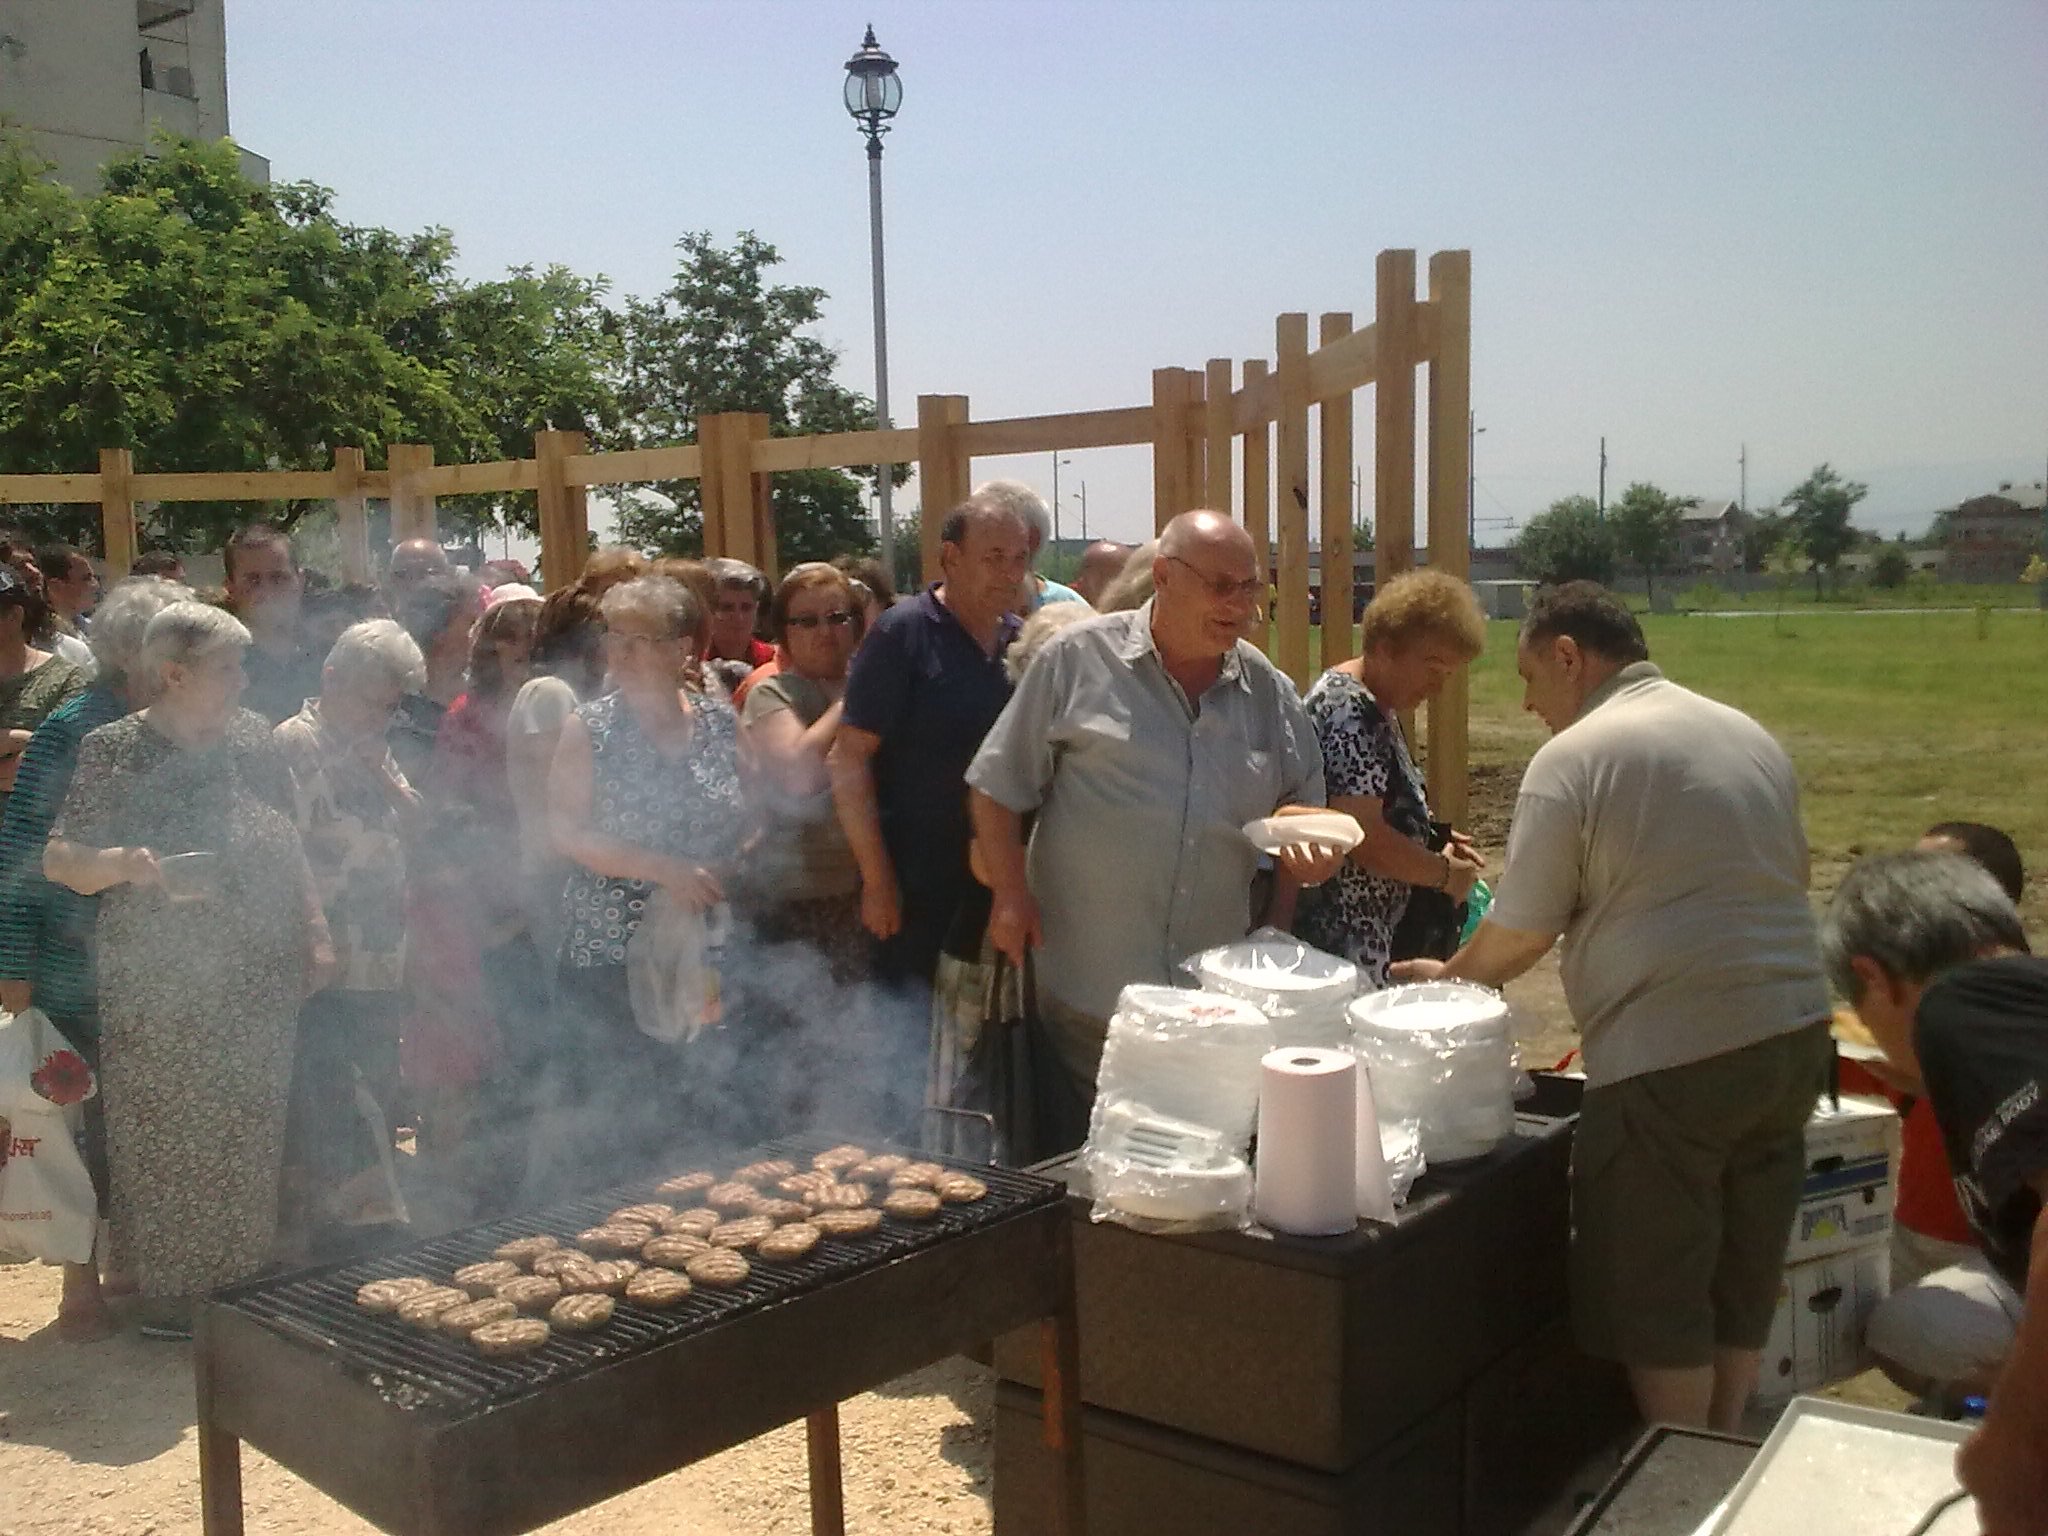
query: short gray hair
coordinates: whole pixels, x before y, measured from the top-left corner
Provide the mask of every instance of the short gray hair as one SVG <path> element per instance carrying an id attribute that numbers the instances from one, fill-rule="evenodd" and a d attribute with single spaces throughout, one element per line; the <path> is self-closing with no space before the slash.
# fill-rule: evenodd
<path id="1" fill-rule="evenodd" d="M 146 631 L 156 615 L 171 604 L 196 602 L 196 594 L 186 585 L 153 576 L 139 576 L 120 581 L 103 597 L 94 614 L 88 642 L 102 682 L 113 686 L 136 671 L 141 659 Z"/>
<path id="2" fill-rule="evenodd" d="M 761 571 L 747 562 L 728 557 L 714 557 L 705 563 L 716 590 L 751 590 L 765 607 L 771 592 L 767 580 Z"/>
<path id="3" fill-rule="evenodd" d="M 600 611 L 608 624 L 617 615 L 631 614 L 652 618 L 667 629 L 670 638 L 693 637 L 704 619 L 697 598 L 681 583 L 665 576 L 650 575 L 633 578 L 607 590 L 600 601 Z"/>
<path id="4" fill-rule="evenodd" d="M 252 643 L 250 632 L 234 614 L 200 601 L 178 601 L 165 606 L 149 620 L 143 636 L 141 662 L 145 672 L 153 674 L 166 664 L 192 665 L 231 648 L 239 650 Z"/>
<path id="5" fill-rule="evenodd" d="M 1988 872 L 1967 856 L 1948 850 L 1915 850 L 1870 856 L 1859 861 L 1841 881 L 1821 927 L 1821 948 L 1828 975 L 1840 994 L 1853 1001 L 1860 992 L 1851 962 L 1858 956 L 1868 958 L 1889 976 L 1904 982 L 1923 983 L 1941 971 L 1996 949 L 2027 951 L 2028 945 L 2015 905 Z"/>
<path id="6" fill-rule="evenodd" d="M 1050 513 L 1047 504 L 1031 486 L 1016 480 L 998 479 L 986 482 L 974 490 L 969 500 L 1009 513 L 1023 524 L 1028 535 L 1035 535 L 1036 542 L 1042 545 L 1051 538 L 1052 529 Z"/>
<path id="7" fill-rule="evenodd" d="M 401 625 L 392 619 L 371 619 L 350 626 L 337 639 L 324 661 L 323 674 L 332 672 L 338 685 L 352 687 L 369 680 L 396 684 L 405 692 L 419 692 L 424 686 L 427 672 L 421 649 Z"/>

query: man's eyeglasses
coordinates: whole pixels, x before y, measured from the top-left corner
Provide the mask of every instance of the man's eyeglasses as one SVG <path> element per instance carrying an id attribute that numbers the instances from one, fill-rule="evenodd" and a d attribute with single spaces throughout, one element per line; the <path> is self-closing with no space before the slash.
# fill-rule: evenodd
<path id="1" fill-rule="evenodd" d="M 789 615 L 785 621 L 788 627 L 795 629 L 810 630 L 822 625 L 829 625 L 835 628 L 844 628 L 854 623 L 854 615 L 844 611 L 832 611 L 824 614 Z"/>
<path id="2" fill-rule="evenodd" d="M 1237 600 L 1257 603 L 1263 600 L 1267 584 L 1263 579 L 1255 578 L 1242 581 L 1212 576 L 1180 557 L 1168 556 L 1168 560 L 1193 572 L 1217 601 Z"/>

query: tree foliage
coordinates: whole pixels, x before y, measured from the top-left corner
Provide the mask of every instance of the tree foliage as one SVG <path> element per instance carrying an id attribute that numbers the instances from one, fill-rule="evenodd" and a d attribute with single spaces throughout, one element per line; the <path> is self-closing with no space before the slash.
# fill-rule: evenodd
<path id="1" fill-rule="evenodd" d="M 774 246 L 745 231 L 729 249 L 716 246 L 708 233 L 695 232 L 678 241 L 679 263 L 672 286 L 652 299 L 627 301 L 623 401 L 637 440 L 654 445 L 695 441 L 698 417 L 719 412 L 765 413 L 775 437 L 866 430 L 876 425 L 873 402 L 836 382 L 837 353 L 805 329 L 820 319 L 825 293 L 817 287 L 771 284 L 767 273 L 782 261 Z M 873 473 L 820 469 L 776 474 L 773 483 L 777 551 L 782 564 L 872 550 L 874 543 L 863 501 Z M 697 481 L 660 484 L 674 510 L 644 502 L 620 508 L 620 536 L 628 543 L 690 554 L 702 549 L 702 513 Z M 897 466 L 895 482 L 906 480 L 909 466 Z"/>
<path id="2" fill-rule="evenodd" d="M 1894 590 L 1905 586 L 1912 574 L 1913 564 L 1909 552 L 1903 544 L 1893 543 L 1884 546 L 1873 556 L 1869 577 L 1871 585 L 1885 590 Z"/>
<path id="3" fill-rule="evenodd" d="M 1858 533 L 1850 521 L 1854 506 L 1869 493 L 1865 484 L 1844 480 L 1824 462 L 1781 501 L 1786 513 L 1787 532 L 1814 577 L 1816 597 L 1822 596 L 1824 578 L 1857 543 Z"/>
<path id="4" fill-rule="evenodd" d="M 1682 517 L 1698 500 L 1670 495 L 1648 481 L 1629 484 L 1606 517 L 1616 559 L 1638 570 L 1644 577 L 1647 595 L 1654 597 L 1654 578 L 1677 563 Z"/>
<path id="5" fill-rule="evenodd" d="M 19 472 L 92 470 L 100 447 L 128 447 L 147 471 L 212 471 L 327 468 L 337 445 L 361 446 L 374 466 L 392 442 L 427 442 L 443 463 L 531 454 L 532 432 L 546 425 L 588 429 L 603 443 L 617 434 L 616 323 L 601 303 L 604 286 L 561 269 L 515 271 L 495 283 L 465 284 L 453 275 L 454 244 L 445 229 L 402 235 L 337 220 L 330 191 L 305 183 L 258 186 L 242 176 L 234 146 L 162 137 L 151 153 L 111 161 L 96 193 L 83 197 L 42 178 L 43 167 L 16 141 L 0 142 L 0 459 Z M 213 545 L 248 507 L 172 504 L 155 535 L 188 546 Z M 80 537 L 81 508 L 50 514 L 48 532 Z M 531 495 L 512 516 L 531 525 Z"/>
<path id="6" fill-rule="evenodd" d="M 1615 569 L 1615 545 L 1612 530 L 1592 498 L 1580 495 L 1560 499 L 1525 525 L 1514 541 L 1515 558 L 1522 571 L 1544 585 L 1579 579 L 1610 583 Z"/>

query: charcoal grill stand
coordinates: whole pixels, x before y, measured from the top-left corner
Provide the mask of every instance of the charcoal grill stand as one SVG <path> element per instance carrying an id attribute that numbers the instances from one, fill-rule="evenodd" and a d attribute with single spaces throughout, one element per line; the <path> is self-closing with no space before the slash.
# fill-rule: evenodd
<path id="1" fill-rule="evenodd" d="M 1058 1536 L 1083 1536 L 1080 1412 L 1070 1216 L 1055 1203 L 1025 1210 L 932 1247 L 897 1258 L 468 1415 L 404 1407 L 345 1367 L 325 1338 L 297 1338 L 224 1300 L 201 1307 L 195 1344 L 202 1521 L 204 1536 L 244 1536 L 239 1447 L 245 1441 L 393 1536 L 513 1536 L 801 1418 L 806 1420 L 813 1536 L 843 1532 L 837 1405 L 843 1400 L 1016 1328 L 1037 1324 L 1044 1377 L 1043 1437 L 1058 1469 L 1051 1530 Z"/>

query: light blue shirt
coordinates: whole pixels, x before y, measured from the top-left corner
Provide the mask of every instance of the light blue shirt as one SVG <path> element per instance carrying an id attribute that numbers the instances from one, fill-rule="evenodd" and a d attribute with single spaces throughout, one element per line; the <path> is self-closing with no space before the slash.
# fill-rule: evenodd
<path id="1" fill-rule="evenodd" d="M 1244 936 L 1250 927 L 1250 886 L 1259 858 L 1240 828 L 1288 803 L 1324 803 L 1323 759 L 1315 731 L 1290 681 L 1253 647 L 1240 640 L 1195 708 L 1167 672 L 1152 640 L 1150 603 L 1135 611 L 1105 615 L 1070 626 L 1048 640 L 970 765 L 966 782 L 1016 813 L 1038 812 L 1027 865 L 1045 934 L 1037 972 L 1041 988 L 1072 1010 L 1106 1020 L 1125 984 L 1171 982 L 1181 959 Z"/>
<path id="2" fill-rule="evenodd" d="M 1071 588 L 1048 578 L 1040 577 L 1036 579 L 1042 583 L 1035 608 L 1056 602 L 1086 602 L 1080 594 Z"/>

